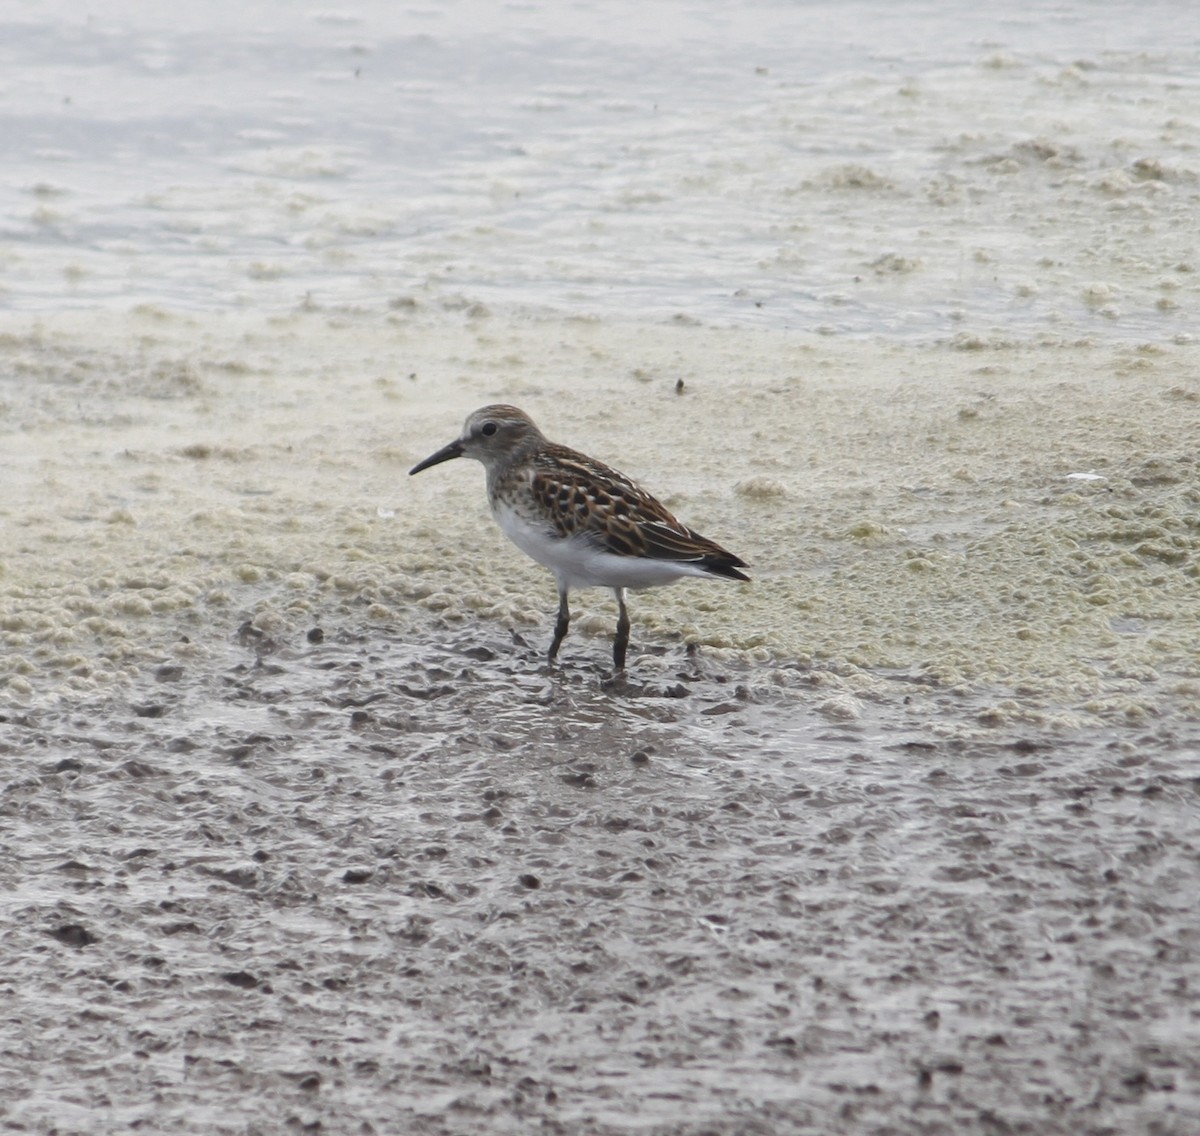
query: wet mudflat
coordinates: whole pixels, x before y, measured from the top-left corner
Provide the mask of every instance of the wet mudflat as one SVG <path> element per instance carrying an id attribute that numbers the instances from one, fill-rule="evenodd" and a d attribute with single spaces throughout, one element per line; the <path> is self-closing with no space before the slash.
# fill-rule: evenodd
<path id="1" fill-rule="evenodd" d="M 1172 3 L 823 6 L 786 3 L 400 6 L 361 0 L 301 13 L 293 5 L 81 6 L 49 0 L 0 20 L 8 130 L 0 221 L 0 1118 L 12 1132 L 522 1134 L 946 1133 L 1194 1136 L 1200 1129 L 1197 1008 L 1200 553 L 1196 40 Z M 635 599 L 632 680 L 607 681 L 611 607 L 584 597 L 559 670 L 542 664 L 554 591 L 487 518 L 478 469 L 405 476 L 479 405 L 517 403 L 556 437 L 617 466 L 754 565 L 752 586 L 666 589 Z"/>
<path id="2" fill-rule="evenodd" d="M 487 625 L 440 628 L 400 642 L 349 622 L 275 636 L 231 624 L 225 649 L 201 663 L 163 662 L 122 695 L 5 715 L 3 745 L 4 1029 L 0 1108 L 13 1131 L 678 1133 L 879 1132 L 1188 1133 L 1200 1126 L 1196 1003 L 1200 821 L 1196 723 L 1082 734 L 1018 725 L 970 732 L 965 697 L 897 674 L 859 700 L 835 672 L 728 662 L 682 646 L 645 644 L 626 685 L 607 681 L 603 640 L 582 637 L 553 669 L 541 661 L 542 642 Z"/>

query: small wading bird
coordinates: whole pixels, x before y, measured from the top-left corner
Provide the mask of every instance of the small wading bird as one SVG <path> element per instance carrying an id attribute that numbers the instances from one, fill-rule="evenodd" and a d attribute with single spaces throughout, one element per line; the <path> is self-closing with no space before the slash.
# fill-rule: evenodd
<path id="1" fill-rule="evenodd" d="M 410 475 L 454 458 L 470 457 L 485 465 L 490 508 L 502 531 L 521 550 L 555 574 L 560 604 L 548 658 L 554 660 L 570 625 L 569 594 L 572 588 L 609 587 L 615 592 L 619 613 L 613 655 L 615 671 L 624 671 L 630 626 L 624 595 L 626 588 L 637 590 L 672 583 L 686 576 L 711 576 L 748 581 L 743 560 L 680 523 L 662 504 L 619 472 L 586 455 L 547 440 L 526 413 L 509 405 L 490 405 L 468 416 L 460 437 L 411 468 Z"/>

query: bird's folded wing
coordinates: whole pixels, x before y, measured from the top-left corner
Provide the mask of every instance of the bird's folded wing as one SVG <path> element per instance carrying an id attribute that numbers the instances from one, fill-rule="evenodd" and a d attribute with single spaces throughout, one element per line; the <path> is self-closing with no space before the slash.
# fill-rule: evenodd
<path id="1" fill-rule="evenodd" d="M 561 537 L 584 537 L 614 555 L 699 564 L 707 570 L 745 578 L 729 569 L 744 567 L 744 563 L 722 547 L 683 525 L 658 501 L 620 473 L 591 458 L 562 447 L 553 447 L 553 460 L 535 468 L 530 487 Z"/>

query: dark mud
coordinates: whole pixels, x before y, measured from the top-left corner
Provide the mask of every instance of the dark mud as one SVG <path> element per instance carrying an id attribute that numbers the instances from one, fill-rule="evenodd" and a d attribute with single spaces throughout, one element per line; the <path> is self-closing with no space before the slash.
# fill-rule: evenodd
<path id="1" fill-rule="evenodd" d="M 974 710 L 962 697 L 896 678 L 894 697 L 856 704 L 826 697 L 832 676 L 803 668 L 749 669 L 672 646 L 616 685 L 602 671 L 603 641 L 581 639 L 554 670 L 539 657 L 544 644 L 492 629 L 443 629 L 406 643 L 329 626 L 275 640 L 247 624 L 214 663 L 168 661 L 146 671 L 132 695 L 55 711 L 9 712 L 0 727 L 3 755 L 3 1017 L 0 1104 L 6 1130 L 38 1132 L 623 1133 L 1193 1133 L 1200 1130 L 1200 787 L 1195 764 L 1200 728 L 1186 722 L 1143 733 L 1039 734 L 1034 727 L 957 731 Z"/>

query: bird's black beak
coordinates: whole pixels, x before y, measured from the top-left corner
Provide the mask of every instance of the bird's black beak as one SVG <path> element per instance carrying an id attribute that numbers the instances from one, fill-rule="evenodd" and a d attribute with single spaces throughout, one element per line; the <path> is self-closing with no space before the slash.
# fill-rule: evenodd
<path id="1" fill-rule="evenodd" d="M 409 472 L 410 476 L 418 473 L 437 464 L 462 456 L 463 452 L 463 445 L 461 440 L 455 440 L 414 466 Z"/>

